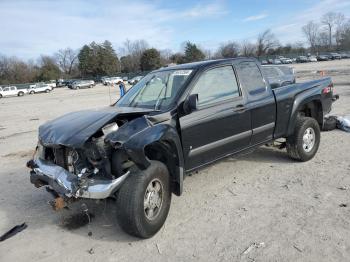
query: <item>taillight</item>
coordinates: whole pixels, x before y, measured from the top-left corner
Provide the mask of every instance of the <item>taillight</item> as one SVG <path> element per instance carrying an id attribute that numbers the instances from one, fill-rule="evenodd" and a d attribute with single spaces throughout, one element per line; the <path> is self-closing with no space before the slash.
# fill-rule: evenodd
<path id="1" fill-rule="evenodd" d="M 334 90 L 333 83 L 330 83 L 327 87 L 323 88 L 322 92 L 323 94 L 327 94 L 333 92 Z"/>

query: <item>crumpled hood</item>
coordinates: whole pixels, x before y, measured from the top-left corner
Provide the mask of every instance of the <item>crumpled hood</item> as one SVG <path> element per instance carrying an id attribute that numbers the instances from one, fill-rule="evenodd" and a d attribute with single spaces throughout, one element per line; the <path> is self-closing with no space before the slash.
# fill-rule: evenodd
<path id="1" fill-rule="evenodd" d="M 70 147 L 79 148 L 83 146 L 86 141 L 100 129 L 119 115 L 132 114 L 138 114 L 143 115 L 153 111 L 154 110 L 148 109 L 121 107 L 116 107 L 113 106 L 97 110 L 87 110 L 70 113 L 44 124 L 39 127 L 39 140 L 45 145 L 62 145 Z"/>

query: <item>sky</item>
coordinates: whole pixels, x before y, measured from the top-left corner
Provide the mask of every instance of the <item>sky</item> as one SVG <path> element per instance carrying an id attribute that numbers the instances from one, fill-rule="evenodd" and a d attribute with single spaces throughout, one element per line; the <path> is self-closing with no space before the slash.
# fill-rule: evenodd
<path id="1" fill-rule="evenodd" d="M 108 39 L 112 43 L 117 52 L 126 39 L 134 40 L 144 39 L 153 47 L 160 49 L 170 49 L 175 52 L 180 51 L 182 43 L 189 40 L 198 44 L 204 49 L 215 50 L 221 43 L 229 41 L 254 41 L 259 33 L 270 28 L 279 41 L 284 44 L 299 41 L 305 41 L 300 28 L 310 20 L 320 21 L 321 15 L 329 11 L 341 12 L 350 19 L 350 0 L 247 0 L 243 1 L 215 0 L 209 1 L 179 0 L 175 1 L 163 0 L 131 0 L 127 1 L 115 0 L 98 1 L 94 0 L 0 0 L 1 33 L 0 42 L 0 54 L 28 60 L 38 58 L 41 54 L 52 55 L 59 49 L 70 47 L 74 49 L 78 49 L 92 41 L 101 42 Z"/>

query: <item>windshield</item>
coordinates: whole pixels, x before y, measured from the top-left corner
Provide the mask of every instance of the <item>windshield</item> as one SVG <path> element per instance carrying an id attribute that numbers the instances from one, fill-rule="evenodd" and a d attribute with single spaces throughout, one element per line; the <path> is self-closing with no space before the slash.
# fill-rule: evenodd
<path id="1" fill-rule="evenodd" d="M 187 79 L 192 72 L 192 70 L 166 70 L 168 71 L 163 71 L 151 73 L 147 75 L 139 82 L 135 85 L 117 102 L 116 106 L 127 107 L 133 107 L 148 108 L 158 110 L 163 110 L 169 107 L 172 102 Z"/>

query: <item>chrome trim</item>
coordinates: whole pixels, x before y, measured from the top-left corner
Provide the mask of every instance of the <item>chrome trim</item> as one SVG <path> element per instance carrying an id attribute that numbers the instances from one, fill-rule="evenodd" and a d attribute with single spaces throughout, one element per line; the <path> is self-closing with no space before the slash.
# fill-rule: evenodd
<path id="1" fill-rule="evenodd" d="M 130 171 L 117 178 L 112 180 L 90 179 L 80 179 L 75 175 L 69 172 L 63 168 L 59 166 L 39 158 L 37 158 L 33 160 L 35 165 L 31 173 L 32 181 L 41 180 L 49 184 L 56 192 L 64 195 L 68 197 L 82 198 L 99 199 L 104 199 L 109 197 L 118 190 L 130 173 Z"/>

